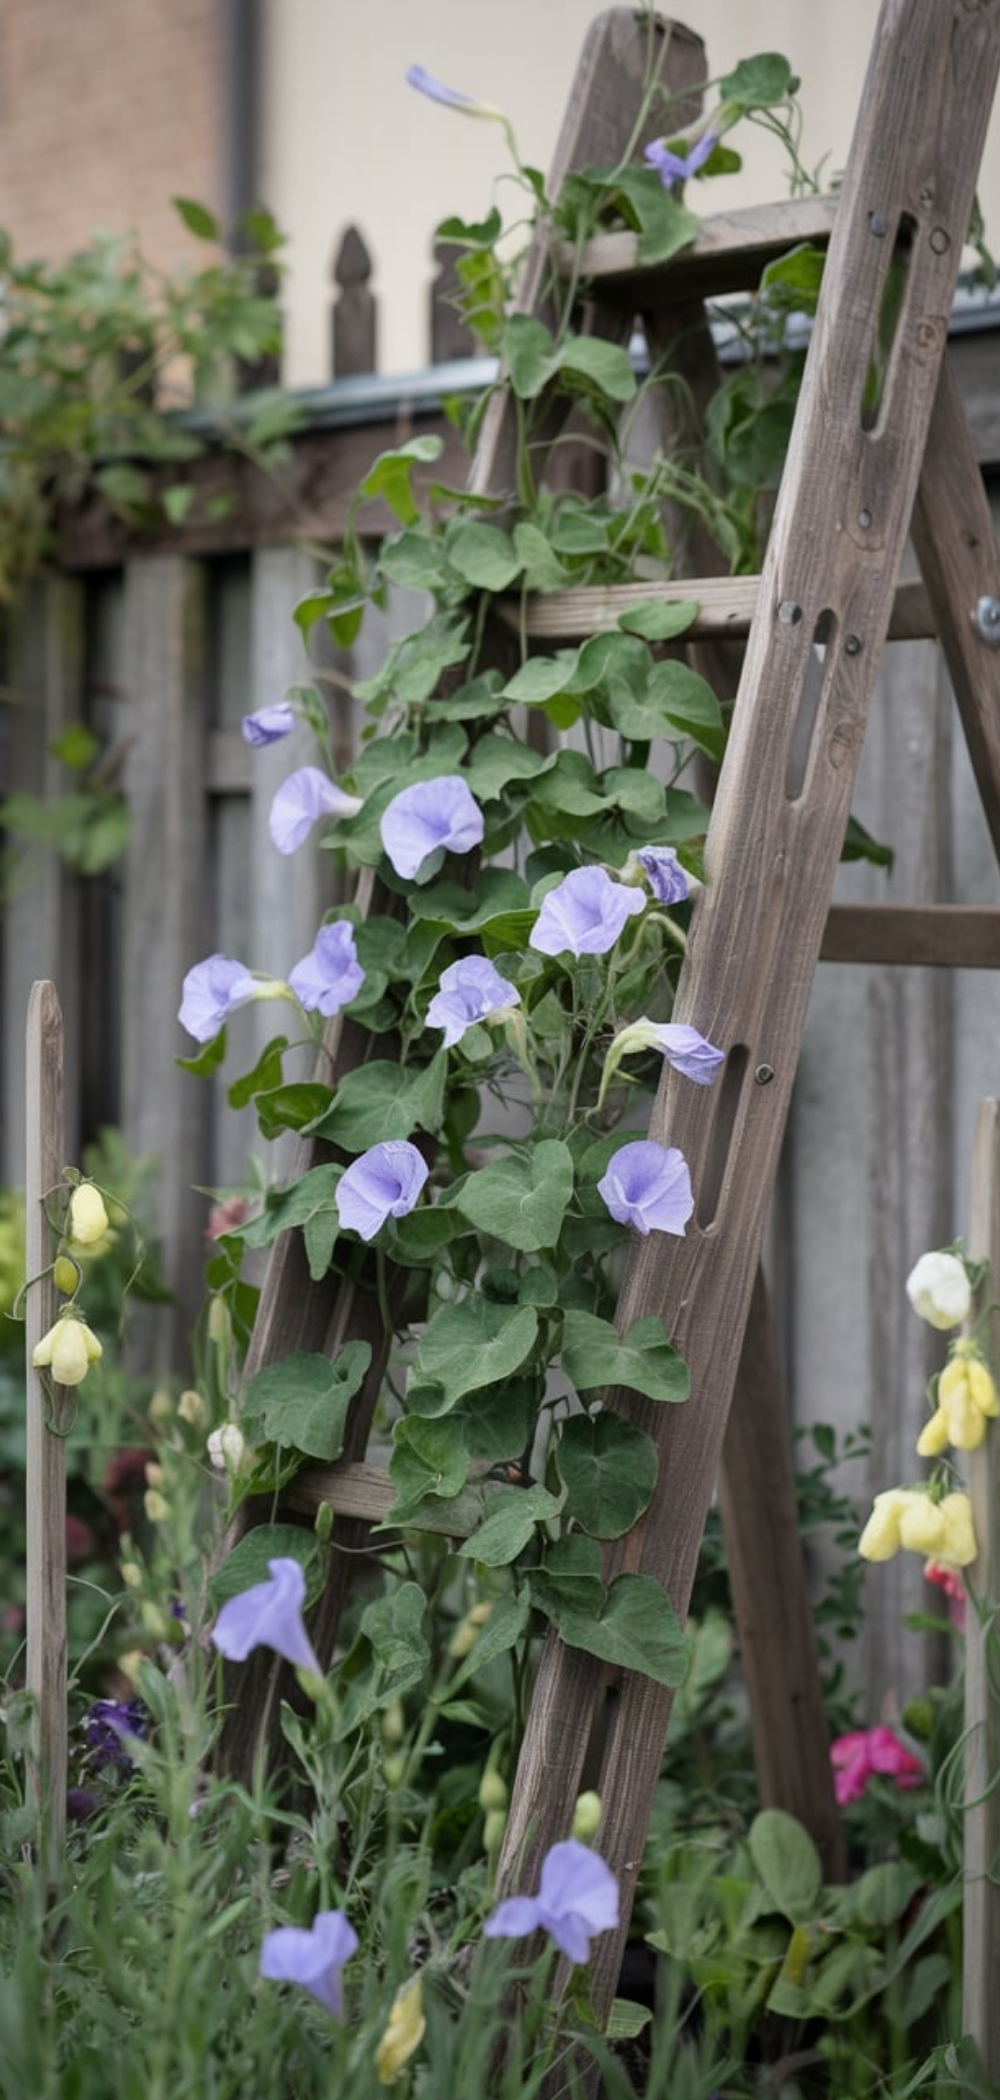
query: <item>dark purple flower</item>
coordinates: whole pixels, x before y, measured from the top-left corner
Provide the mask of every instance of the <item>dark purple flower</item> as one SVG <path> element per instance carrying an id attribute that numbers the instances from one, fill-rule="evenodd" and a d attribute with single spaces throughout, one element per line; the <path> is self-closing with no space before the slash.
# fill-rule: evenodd
<path id="1" fill-rule="evenodd" d="M 337 1186 L 336 1199 L 340 1227 L 357 1231 L 362 1240 L 371 1240 L 390 1217 L 404 1217 L 414 1208 L 429 1171 L 427 1163 L 415 1145 L 405 1140 L 385 1140 L 366 1150 L 346 1169 Z"/>
<path id="2" fill-rule="evenodd" d="M 643 871 L 655 898 L 660 904 L 668 905 L 685 900 L 689 893 L 688 879 L 673 848 L 653 846 L 639 849 L 633 857 Z"/>
<path id="3" fill-rule="evenodd" d="M 129 1739 L 144 1741 L 148 1732 L 148 1715 L 145 1707 L 140 1700 L 120 1701 L 99 1698 L 92 1705 L 85 1721 L 85 1738 L 88 1750 L 87 1763 L 94 1770 L 110 1764 L 126 1770 L 132 1769 L 133 1761 L 127 1746 Z"/>
<path id="4" fill-rule="evenodd" d="M 295 713 L 289 701 L 282 701 L 242 717 L 241 732 L 244 740 L 253 747 L 263 747 L 284 739 L 295 727 Z"/>
<path id="5" fill-rule="evenodd" d="M 352 1001 L 364 983 L 365 973 L 358 962 L 353 929 L 348 921 L 337 921 L 319 928 L 313 948 L 290 972 L 289 984 L 303 1009 L 331 1017 Z"/>
<path id="6" fill-rule="evenodd" d="M 185 975 L 178 1018 L 185 1030 L 199 1042 L 207 1043 L 217 1035 L 232 1011 L 254 998 L 256 991 L 255 980 L 243 964 L 220 954 L 214 954 L 196 965 Z"/>
<path id="7" fill-rule="evenodd" d="M 486 1020 L 504 1009 L 520 1003 L 520 995 L 515 986 L 503 977 L 485 957 L 470 956 L 453 963 L 442 972 L 438 990 L 428 1006 L 427 1026 L 444 1030 L 444 1047 L 451 1047 L 475 1024 Z"/>
<path id="8" fill-rule="evenodd" d="M 101 1802 L 97 1794 L 84 1788 L 70 1787 L 66 1795 L 66 1811 L 70 1822 L 81 1823 L 89 1820 L 100 1810 Z"/>
<path id="9" fill-rule="evenodd" d="M 485 820 L 463 777 L 450 775 L 416 783 L 400 792 L 391 800 L 381 818 L 382 845 L 397 875 L 405 879 L 415 878 L 430 855 L 448 851 L 465 854 L 483 841 Z"/>
<path id="10" fill-rule="evenodd" d="M 267 1646 L 289 1663 L 319 1676 L 322 1672 L 303 1623 L 302 1612 L 306 1589 L 304 1571 L 296 1559 L 282 1557 L 268 1560 L 270 1580 L 257 1584 L 224 1602 L 210 1636 L 218 1651 L 229 1660 L 242 1661 L 258 1646 Z"/>
<path id="11" fill-rule="evenodd" d="M 665 188 L 670 189 L 677 183 L 692 177 L 709 158 L 717 142 L 717 136 L 710 131 L 695 141 L 686 154 L 679 154 L 668 147 L 663 140 L 653 142 L 645 147 L 645 158 L 656 170 Z"/>
<path id="12" fill-rule="evenodd" d="M 278 851 L 290 856 L 304 843 L 312 827 L 321 816 L 346 817 L 356 814 L 362 807 L 362 802 L 339 787 L 316 766 L 306 766 L 291 774 L 274 795 L 269 816 L 270 835 Z"/>
<path id="13" fill-rule="evenodd" d="M 591 1938 L 619 1924 L 619 1892 L 616 1878 L 600 1855 L 573 1838 L 553 1846 L 544 1859 L 537 1897 L 517 1896 L 503 1901 L 483 1926 L 484 1936 L 520 1938 L 539 1929 L 547 1931 L 562 1954 L 573 1964 L 589 1960 Z"/>
<path id="14" fill-rule="evenodd" d="M 681 1152 L 650 1140 L 627 1143 L 616 1152 L 597 1188 L 614 1220 L 630 1225 L 645 1237 L 652 1229 L 682 1235 L 694 1209 L 689 1170 Z"/>
<path id="15" fill-rule="evenodd" d="M 644 910 L 646 900 L 636 889 L 614 881 L 600 866 L 588 866 L 573 870 L 543 898 L 539 914 L 528 940 L 530 947 L 551 957 L 568 951 L 575 956 L 607 953 L 617 942 L 629 918 Z"/>
<path id="16" fill-rule="evenodd" d="M 343 2005 L 341 1970 L 358 1949 L 358 1935 L 340 1910 L 318 1912 L 310 1929 L 289 1926 L 276 1928 L 265 1936 L 260 1956 L 259 1973 L 267 1979 L 294 1982 L 311 1994 L 338 2020 L 342 2017 Z"/>

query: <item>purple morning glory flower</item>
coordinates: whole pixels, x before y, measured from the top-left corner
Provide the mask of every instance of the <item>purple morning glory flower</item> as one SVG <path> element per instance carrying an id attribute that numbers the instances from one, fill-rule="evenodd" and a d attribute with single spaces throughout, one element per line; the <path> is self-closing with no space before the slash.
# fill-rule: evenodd
<path id="1" fill-rule="evenodd" d="M 125 1770 L 131 1770 L 134 1762 L 127 1749 L 128 1738 L 142 1740 L 146 1738 L 148 1717 L 144 1704 L 140 1700 L 119 1701 L 98 1698 L 91 1706 L 85 1721 L 85 1737 L 88 1749 L 87 1764 L 94 1769 L 107 1765 L 116 1765 Z"/>
<path id="2" fill-rule="evenodd" d="M 505 979 L 485 957 L 470 956 L 454 963 L 444 970 L 427 1012 L 427 1026 L 444 1030 L 444 1047 L 450 1047 L 459 1041 L 469 1028 L 503 1009 L 520 1003 L 520 995 L 515 986 Z"/>
<path id="3" fill-rule="evenodd" d="M 574 956 L 607 953 L 618 940 L 628 919 L 644 910 L 646 900 L 637 890 L 612 880 L 602 867 L 588 866 L 573 870 L 545 896 L 529 939 L 529 946 L 542 953 L 554 956 L 569 950 Z"/>
<path id="4" fill-rule="evenodd" d="M 645 149 L 645 159 L 656 169 L 665 188 L 670 189 L 677 183 L 692 177 L 710 156 L 717 142 L 717 136 L 710 131 L 695 142 L 684 156 L 673 151 L 662 140 L 651 143 Z"/>
<path id="5" fill-rule="evenodd" d="M 322 1672 L 301 1618 L 306 1589 L 304 1572 L 297 1559 L 280 1557 L 268 1561 L 270 1578 L 225 1601 L 219 1613 L 210 1638 L 219 1651 L 227 1660 L 242 1661 L 258 1646 L 269 1647 L 286 1661 L 320 1676 Z"/>
<path id="6" fill-rule="evenodd" d="M 244 741 L 255 747 L 262 747 L 284 739 L 295 727 L 295 713 L 289 701 L 282 701 L 246 715 L 242 718 L 241 731 Z"/>
<path id="7" fill-rule="evenodd" d="M 199 1042 L 207 1043 L 216 1036 L 232 1011 L 254 998 L 256 990 L 255 979 L 242 964 L 221 954 L 214 954 L 196 965 L 184 976 L 182 1001 L 177 1018 L 185 1030 Z"/>
<path id="8" fill-rule="evenodd" d="M 484 818 L 464 779 L 455 774 L 417 783 L 401 791 L 390 801 L 380 821 L 383 847 L 397 875 L 409 879 L 417 877 L 424 862 L 432 854 L 445 851 L 465 853 L 481 843 L 484 835 Z"/>
<path id="9" fill-rule="evenodd" d="M 317 1913 L 311 1928 L 279 1927 L 267 1934 L 262 1946 L 259 1968 L 260 1975 L 270 1980 L 294 1982 L 310 1993 L 338 2020 L 343 2014 L 341 1970 L 358 1949 L 358 1937 L 344 1914 L 339 1909 Z"/>
<path id="10" fill-rule="evenodd" d="M 294 853 L 304 842 L 316 821 L 323 815 L 342 817 L 355 815 L 363 807 L 361 799 L 350 795 L 334 783 L 318 767 L 306 766 L 291 774 L 278 790 L 273 799 L 269 819 L 270 836 L 278 851 L 286 855 Z"/>
<path id="11" fill-rule="evenodd" d="M 429 1172 L 427 1163 L 415 1145 L 405 1140 L 386 1140 L 364 1151 L 346 1170 L 337 1185 L 336 1199 L 341 1228 L 356 1230 L 365 1241 L 371 1240 L 390 1217 L 404 1217 L 414 1208 Z"/>
<path id="12" fill-rule="evenodd" d="M 484 1936 L 519 1938 L 540 1929 L 547 1931 L 562 1954 L 573 1964 L 588 1961 L 592 1937 L 619 1924 L 619 1893 L 616 1878 L 600 1855 L 573 1838 L 552 1846 L 543 1861 L 538 1896 L 517 1896 L 502 1902 L 483 1927 Z"/>
<path id="13" fill-rule="evenodd" d="M 469 115 L 495 118 L 502 117 L 502 113 L 494 107 L 453 88 L 440 81 L 419 64 L 413 64 L 408 67 L 405 78 L 408 84 L 431 99 Z"/>
<path id="14" fill-rule="evenodd" d="M 653 1039 L 652 1046 L 659 1049 L 670 1065 L 683 1075 L 699 1084 L 710 1084 L 714 1079 L 719 1066 L 725 1062 L 725 1053 L 714 1046 L 693 1027 L 683 1024 L 653 1024 L 643 1020 L 636 1024 L 637 1028 L 646 1027 Z"/>
<path id="15" fill-rule="evenodd" d="M 650 1140 L 627 1143 L 616 1152 L 597 1188 L 614 1220 L 632 1226 L 645 1237 L 652 1229 L 682 1235 L 694 1208 L 689 1171 L 681 1152 Z"/>
<path id="16" fill-rule="evenodd" d="M 668 905 L 685 900 L 689 894 L 688 879 L 673 848 L 653 846 L 639 849 L 634 856 L 646 877 L 654 897 L 661 904 Z"/>
<path id="17" fill-rule="evenodd" d="M 348 921 L 338 921 L 320 926 L 312 951 L 291 970 L 288 982 L 300 1005 L 307 1011 L 318 1011 L 327 1018 L 335 1015 L 356 996 L 365 980 L 365 973 L 357 959 L 353 928 Z"/>

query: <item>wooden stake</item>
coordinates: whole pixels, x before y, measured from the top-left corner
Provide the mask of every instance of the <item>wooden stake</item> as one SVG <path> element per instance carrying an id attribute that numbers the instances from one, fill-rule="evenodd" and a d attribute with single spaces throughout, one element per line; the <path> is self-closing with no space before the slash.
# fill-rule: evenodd
<path id="1" fill-rule="evenodd" d="M 27 1687 L 35 1702 L 31 1751 L 31 1778 L 41 1822 L 41 1862 L 47 1883 L 55 1883 L 65 1832 L 67 1772 L 66 1493 L 65 1433 L 74 1397 L 63 1388 L 46 1384 L 32 1363 L 33 1349 L 57 1316 L 57 1293 L 51 1270 L 52 1249 L 44 1198 L 62 1174 L 63 1086 L 63 1028 L 61 1011 L 55 985 L 46 979 L 34 983 L 29 1000 L 26 1037 L 26 1275 L 32 1280 L 26 1296 L 25 1334 L 27 1414 L 26 1502 L 27 1522 Z"/>
<path id="2" fill-rule="evenodd" d="M 966 1472 L 979 1552 L 968 1573 L 971 1594 L 966 1633 L 964 1874 L 963 1933 L 963 2028 L 977 2043 L 987 2080 L 1000 2081 L 1000 2022 L 997 2018 L 996 1997 L 1000 1966 L 1000 1677 L 997 1665 L 997 1643 L 1000 1620 L 1000 1424 L 990 1424 L 983 1444 L 966 1458 Z M 1000 1267 L 1000 1100 L 989 1098 L 979 1106 L 973 1141 L 969 1236 L 969 1254 L 989 1260 L 988 1301 L 996 1299 Z M 992 1311 L 988 1331 L 989 1355 L 995 1376 L 1000 1368 L 1000 1313 Z"/>

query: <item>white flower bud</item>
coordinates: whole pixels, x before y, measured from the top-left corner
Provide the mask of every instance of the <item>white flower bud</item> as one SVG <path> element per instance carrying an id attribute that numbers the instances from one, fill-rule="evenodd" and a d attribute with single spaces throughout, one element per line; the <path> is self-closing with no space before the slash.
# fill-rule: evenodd
<path id="1" fill-rule="evenodd" d="M 907 1279 L 906 1291 L 914 1311 L 937 1330 L 945 1330 L 959 1326 L 968 1316 L 971 1306 L 971 1289 L 964 1263 L 956 1256 L 944 1251 L 931 1251 L 921 1256 Z"/>

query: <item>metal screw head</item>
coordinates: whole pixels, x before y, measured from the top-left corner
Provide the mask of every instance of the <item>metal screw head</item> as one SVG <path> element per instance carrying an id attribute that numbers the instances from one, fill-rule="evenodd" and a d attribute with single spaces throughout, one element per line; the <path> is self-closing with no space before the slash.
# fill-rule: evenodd
<path id="1" fill-rule="evenodd" d="M 942 227 L 934 227 L 930 233 L 929 242 L 933 253 L 940 255 L 946 254 L 950 246 L 950 237 L 948 231 Z"/>
<path id="2" fill-rule="evenodd" d="M 797 624 L 802 618 L 802 607 L 797 602 L 789 600 L 778 604 L 778 618 L 780 623 L 789 626 Z"/>
<path id="3" fill-rule="evenodd" d="M 858 523 L 860 528 L 867 531 L 871 527 L 872 521 L 872 513 L 867 507 L 863 507 L 858 514 Z"/>
<path id="4" fill-rule="evenodd" d="M 990 595 L 982 595 L 977 602 L 973 618 L 980 636 L 990 647 L 1000 647 L 1000 600 Z"/>
<path id="5" fill-rule="evenodd" d="M 845 636 L 844 645 L 845 653 L 849 656 L 855 656 L 860 653 L 863 645 L 860 637 L 852 632 Z"/>
<path id="6" fill-rule="evenodd" d="M 760 1086 L 767 1086 L 775 1077 L 774 1068 L 767 1064 L 762 1062 L 755 1067 L 754 1074 L 755 1083 Z"/>
<path id="7" fill-rule="evenodd" d="M 869 215 L 870 232 L 877 238 L 883 238 L 887 231 L 887 223 L 885 218 L 881 213 L 874 212 Z"/>

